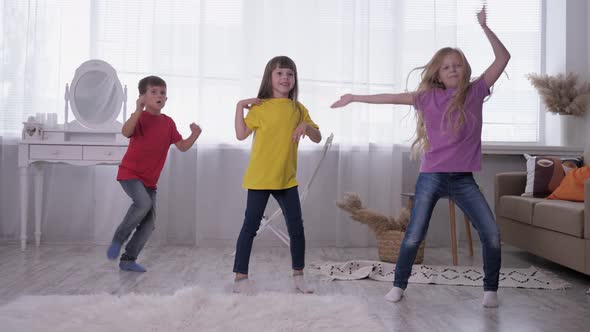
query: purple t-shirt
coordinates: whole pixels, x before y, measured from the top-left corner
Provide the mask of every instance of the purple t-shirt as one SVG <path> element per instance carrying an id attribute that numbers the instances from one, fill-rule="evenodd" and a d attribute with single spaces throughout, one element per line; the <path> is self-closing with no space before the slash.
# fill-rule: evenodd
<path id="1" fill-rule="evenodd" d="M 427 134 L 430 146 L 422 158 L 420 172 L 472 172 L 481 170 L 481 142 L 482 120 L 482 107 L 484 98 L 489 95 L 489 88 L 484 79 L 481 77 L 472 83 L 467 95 L 464 106 L 465 114 L 465 121 L 460 129 L 456 133 L 453 127 L 459 113 L 455 113 L 452 120 L 443 122 L 443 115 L 456 89 L 445 89 L 435 88 L 419 93 L 414 100 L 414 107 L 423 114 Z"/>

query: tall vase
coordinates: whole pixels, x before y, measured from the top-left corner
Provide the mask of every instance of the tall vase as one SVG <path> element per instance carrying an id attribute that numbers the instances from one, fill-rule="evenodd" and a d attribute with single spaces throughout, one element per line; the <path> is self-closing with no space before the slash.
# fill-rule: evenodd
<path id="1" fill-rule="evenodd" d="M 560 127 L 561 131 L 561 145 L 569 147 L 583 147 L 585 139 L 584 125 L 584 121 L 582 117 L 571 115 L 564 115 L 560 115 L 561 125 Z"/>

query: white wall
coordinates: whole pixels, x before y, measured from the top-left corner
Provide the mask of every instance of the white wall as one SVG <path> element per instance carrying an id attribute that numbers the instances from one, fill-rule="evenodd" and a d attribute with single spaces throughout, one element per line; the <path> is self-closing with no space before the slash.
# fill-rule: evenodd
<path id="1" fill-rule="evenodd" d="M 590 50 L 588 14 L 590 10 L 587 0 L 573 0 L 563 1 L 547 0 L 545 12 L 547 21 L 545 47 L 545 68 L 547 73 L 552 75 L 571 72 L 577 74 L 581 82 L 590 80 L 590 65 L 588 61 Z M 583 146 L 590 141 L 590 135 L 586 134 L 590 127 L 590 112 L 586 113 L 582 121 L 576 121 L 570 117 L 562 117 L 547 112 L 544 116 L 546 145 L 568 145 Z"/>
<path id="2" fill-rule="evenodd" d="M 586 76 L 585 74 L 586 79 L 590 80 L 590 18 L 590 4 L 586 3 L 587 8 L 586 13 L 584 18 L 586 25 L 585 32 L 586 30 L 586 43 L 587 47 L 586 48 L 587 52 L 586 57 L 587 62 L 586 63 Z M 590 132 L 590 112 L 587 112 L 585 119 L 585 128 L 586 128 L 585 132 L 588 133 Z M 590 135 L 587 133 L 586 142 L 590 144 Z"/>
<path id="3" fill-rule="evenodd" d="M 589 50 L 590 46 L 589 40 L 590 36 L 589 32 L 590 28 L 588 14 L 590 10 L 590 6 L 587 0 L 567 0 L 567 11 L 566 58 L 566 72 L 572 72 L 576 73 L 581 81 L 590 81 L 590 68 L 588 60 L 590 54 Z M 590 142 L 590 135 L 587 134 L 590 127 L 590 112 L 586 112 L 584 119 L 584 123 L 581 123 L 575 135 L 579 137 L 581 142 Z"/>

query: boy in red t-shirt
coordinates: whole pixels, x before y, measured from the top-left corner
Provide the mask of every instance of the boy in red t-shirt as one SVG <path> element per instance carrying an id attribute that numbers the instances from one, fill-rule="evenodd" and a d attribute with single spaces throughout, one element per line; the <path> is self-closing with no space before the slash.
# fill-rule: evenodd
<path id="1" fill-rule="evenodd" d="M 107 251 L 107 259 L 114 260 L 118 258 L 122 246 L 134 230 L 133 235 L 125 247 L 125 253 L 121 256 L 119 266 L 122 270 L 138 272 L 146 272 L 145 268 L 135 262 L 139 254 L 155 227 L 156 185 L 165 162 L 170 145 L 174 144 L 181 151 L 186 151 L 190 149 L 201 133 L 201 128 L 194 123 L 190 123 L 191 135 L 186 139 L 182 139 L 173 120 L 160 112 L 167 102 L 166 89 L 166 84 L 164 80 L 155 76 L 149 76 L 140 80 L 138 85 L 139 96 L 136 102 L 136 109 L 122 127 L 122 134 L 130 139 L 127 151 L 119 167 L 117 179 L 126 193 L 133 201 L 122 222 L 115 232 L 112 242 Z"/>

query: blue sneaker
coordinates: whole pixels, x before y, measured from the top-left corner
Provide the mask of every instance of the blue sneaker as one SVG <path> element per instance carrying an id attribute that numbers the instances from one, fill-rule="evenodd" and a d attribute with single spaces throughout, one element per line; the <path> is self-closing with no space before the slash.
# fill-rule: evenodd
<path id="1" fill-rule="evenodd" d="M 119 256 L 120 250 L 121 248 L 121 244 L 117 243 L 114 241 L 113 241 L 107 250 L 107 258 L 110 260 L 114 260 L 118 258 Z"/>
<path id="2" fill-rule="evenodd" d="M 136 272 L 146 272 L 147 270 L 142 266 L 134 261 L 129 261 L 124 260 L 120 261 L 119 266 L 121 270 Z"/>

